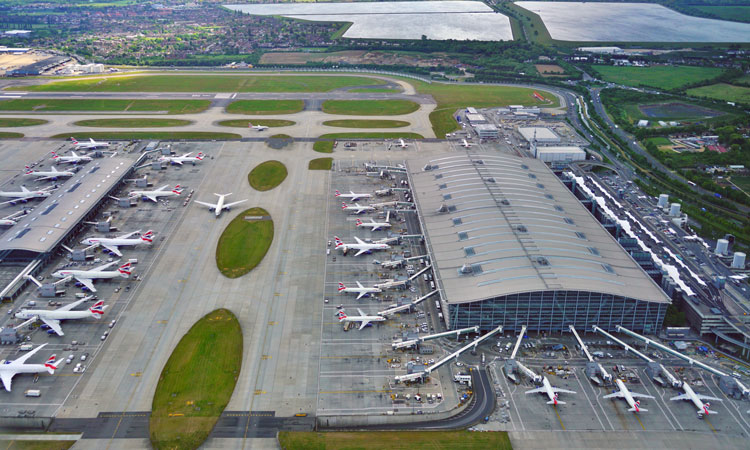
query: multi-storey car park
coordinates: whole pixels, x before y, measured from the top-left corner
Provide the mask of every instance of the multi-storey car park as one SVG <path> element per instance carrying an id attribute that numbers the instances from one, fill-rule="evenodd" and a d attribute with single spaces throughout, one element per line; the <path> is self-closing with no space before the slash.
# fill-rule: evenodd
<path id="1" fill-rule="evenodd" d="M 412 187 L 440 291 L 442 305 L 447 310 L 446 323 L 452 329 L 477 325 L 486 332 L 502 324 L 504 331 L 519 331 L 524 324 L 530 331 L 565 332 L 570 324 L 585 331 L 596 325 L 605 330 L 613 330 L 619 325 L 652 334 L 660 329 L 670 299 L 545 164 L 539 160 L 498 154 L 461 155 L 410 160 L 408 164 Z"/>

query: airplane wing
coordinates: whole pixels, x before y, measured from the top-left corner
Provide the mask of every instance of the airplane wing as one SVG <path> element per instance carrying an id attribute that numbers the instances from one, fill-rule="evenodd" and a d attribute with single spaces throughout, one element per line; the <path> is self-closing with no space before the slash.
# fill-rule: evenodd
<path id="1" fill-rule="evenodd" d="M 165 185 L 161 187 L 160 187 L 154 191 L 162 191 L 168 188 L 169 186 L 170 185 Z"/>
<path id="2" fill-rule="evenodd" d="M 545 387 L 542 387 L 530 390 L 529 390 L 525 392 L 526 394 L 539 393 L 546 393 L 546 391 Z"/>
<path id="3" fill-rule="evenodd" d="M 364 316 L 365 315 L 362 311 L 361 309 L 357 308 L 357 310 L 360 316 Z"/>
<path id="4" fill-rule="evenodd" d="M 555 387 L 552 387 L 552 391 L 556 393 L 562 393 L 575 394 L 578 392 L 574 391 L 568 390 Z"/>
<path id="5" fill-rule="evenodd" d="M 47 325 L 59 336 L 63 336 L 64 334 L 62 330 L 60 325 L 60 321 L 55 319 L 49 319 L 42 317 L 39 318 Z"/>
<path id="6" fill-rule="evenodd" d="M 723 399 L 718 398 L 704 395 L 698 394 L 696 392 L 696 396 L 701 400 L 716 401 L 723 401 Z"/>
<path id="7" fill-rule="evenodd" d="M 77 281 L 84 285 L 85 286 L 92 292 L 96 292 L 96 290 L 91 279 L 75 277 Z"/>
<path id="8" fill-rule="evenodd" d="M 368 294 L 365 292 L 360 292 L 357 297 L 356 300 L 358 300 L 365 296 L 366 295 Z"/>
<path id="9" fill-rule="evenodd" d="M 642 394 L 634 392 L 631 391 L 631 396 L 634 398 L 645 398 L 654 399 L 655 397 L 646 394 Z"/>
<path id="10" fill-rule="evenodd" d="M 178 159 L 173 158 L 171 159 L 170 160 L 171 163 L 175 163 L 181 165 L 183 165 L 183 163 L 182 161 Z"/>
<path id="11" fill-rule="evenodd" d="M 11 200 L 8 201 L 2 202 L 1 201 L 0 205 L 10 204 L 11 203 L 15 203 L 21 201 L 21 199 L 19 198 Z"/>
<path id="12" fill-rule="evenodd" d="M 32 356 L 38 352 L 40 350 L 47 345 L 46 343 L 39 346 L 13 361 L 15 363 L 22 364 Z"/>
<path id="13" fill-rule="evenodd" d="M 119 263 L 119 260 L 116 260 L 94 268 L 88 271 L 94 272 L 98 271 L 102 271 L 110 267 Z"/>
<path id="14" fill-rule="evenodd" d="M 185 154 L 184 153 L 181 157 L 183 158 L 188 157 L 194 152 L 189 152 Z"/>
<path id="15" fill-rule="evenodd" d="M 217 204 L 214 204 L 206 202 L 198 201 L 194 201 L 194 203 L 197 203 L 206 206 L 214 208 L 218 207 L 217 206 Z"/>
<path id="16" fill-rule="evenodd" d="M 358 281 L 356 281 L 357 284 L 360 289 L 363 289 L 364 288 L 362 284 Z"/>
<path id="17" fill-rule="evenodd" d="M 63 306 L 56 309 L 56 311 L 69 311 L 73 309 L 82 303 L 86 301 L 92 297 L 86 297 L 82 299 L 77 301 Z"/>
<path id="18" fill-rule="evenodd" d="M 101 245 L 119 257 L 122 257 L 122 253 L 119 251 L 119 247 L 115 245 L 110 244 L 106 244 L 100 243 L 100 245 Z"/>
<path id="19" fill-rule="evenodd" d="M 27 193 L 31 192 L 24 186 L 21 186 L 21 188 L 22 192 Z"/>
<path id="20" fill-rule="evenodd" d="M 359 238 L 355 236 L 354 238 L 357 242 L 359 244 L 365 244 L 365 242 L 364 242 Z"/>
<path id="21" fill-rule="evenodd" d="M 233 206 L 244 202 L 248 200 L 247 199 L 243 199 L 245 200 L 242 200 L 230 203 L 224 204 L 224 209 L 229 208 Z"/>
<path id="22" fill-rule="evenodd" d="M 49 180 L 57 177 L 56 175 L 54 176 L 44 176 L 36 178 L 36 181 L 40 181 Z"/>
<path id="23" fill-rule="evenodd" d="M 369 250 L 365 249 L 362 249 L 358 251 L 354 256 L 358 256 L 367 252 Z"/>
<path id="24" fill-rule="evenodd" d="M 125 234 L 117 237 L 120 239 L 125 239 L 129 238 L 134 235 L 140 233 L 141 230 L 138 230 L 128 233 Z"/>
<path id="25" fill-rule="evenodd" d="M 156 196 L 152 195 L 145 195 L 145 197 L 154 202 L 158 202 Z"/>
<path id="26" fill-rule="evenodd" d="M 624 395 L 621 390 L 617 392 L 601 397 L 604 399 L 615 398 L 623 398 L 624 396 Z"/>
<path id="27" fill-rule="evenodd" d="M 0 377 L 4 386 L 6 390 L 6 391 L 10 392 L 11 391 L 11 387 L 12 377 L 16 374 L 15 370 L 14 372 L 4 370 L 4 371 L 0 372 Z"/>
<path id="28" fill-rule="evenodd" d="M 691 400 L 690 396 L 686 394 L 681 394 L 681 395 L 674 397 L 670 398 L 671 401 L 682 400 Z"/>
<path id="29" fill-rule="evenodd" d="M 360 325 L 359 330 L 361 330 L 369 324 L 371 322 L 368 320 L 363 320 Z"/>

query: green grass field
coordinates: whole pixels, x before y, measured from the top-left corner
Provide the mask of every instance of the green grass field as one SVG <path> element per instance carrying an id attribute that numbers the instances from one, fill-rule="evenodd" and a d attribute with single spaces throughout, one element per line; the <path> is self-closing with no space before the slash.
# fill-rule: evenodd
<path id="1" fill-rule="evenodd" d="M 25 134 L 14 132 L 0 132 L 0 139 L 12 139 L 23 138 Z"/>
<path id="2" fill-rule="evenodd" d="M 309 162 L 308 169 L 311 170 L 331 170 L 332 166 L 333 158 L 328 157 L 326 158 L 320 158 L 314 159 Z"/>
<path id="3" fill-rule="evenodd" d="M 651 142 L 658 147 L 659 146 L 661 146 L 672 145 L 671 141 L 668 138 L 664 137 L 652 137 L 654 138 L 650 138 L 646 139 L 646 141 Z"/>
<path id="4" fill-rule="evenodd" d="M 246 220 L 246 216 L 270 216 L 268 212 L 261 208 L 251 208 L 240 213 L 233 219 L 223 232 L 217 244 L 216 256 L 217 266 L 220 272 L 228 278 L 237 278 L 247 273 L 259 264 L 267 252 L 273 240 L 274 228 L 272 220 Z"/>
<path id="5" fill-rule="evenodd" d="M 75 122 L 73 125 L 89 127 L 112 128 L 146 128 L 169 127 L 176 127 L 189 125 L 193 122 L 187 120 L 175 119 L 143 118 L 109 118 L 105 119 L 92 119 Z"/>
<path id="6" fill-rule="evenodd" d="M 276 119 L 235 119 L 231 120 L 226 120 L 218 122 L 218 125 L 227 127 L 248 128 L 249 124 L 266 126 L 271 128 L 284 127 L 294 125 L 296 122 L 288 120 Z"/>
<path id="7" fill-rule="evenodd" d="M 691 96 L 712 98 L 712 99 L 749 104 L 750 104 L 750 87 L 736 86 L 724 83 L 720 83 L 716 84 L 710 85 L 687 90 L 686 93 Z"/>
<path id="8" fill-rule="evenodd" d="M 12 118 L 0 117 L 0 127 L 23 127 L 34 126 L 44 124 L 49 122 L 41 119 L 19 118 Z"/>
<path id="9" fill-rule="evenodd" d="M 331 133 L 322 135 L 318 138 L 325 139 L 396 139 L 400 138 L 405 139 L 423 139 L 423 136 L 419 134 L 410 132 L 352 132 L 348 133 Z"/>
<path id="10" fill-rule="evenodd" d="M 385 81 L 375 78 L 340 75 L 329 76 L 319 75 L 250 75 L 246 76 L 228 75 L 148 75 L 126 76 L 61 81 L 38 85 L 10 87 L 9 90 L 53 92 L 324 92 L 347 87 L 385 84 Z"/>
<path id="11" fill-rule="evenodd" d="M 226 111 L 233 114 L 260 115 L 277 115 L 298 113 L 304 109 L 304 100 L 238 100 L 231 103 L 227 106 Z"/>
<path id="12" fill-rule="evenodd" d="M 400 128 L 409 126 L 411 124 L 405 121 L 391 120 L 371 120 L 363 119 L 359 120 L 355 119 L 343 119 L 341 120 L 332 120 L 323 122 L 323 125 L 332 127 L 355 128 Z"/>
<path id="13" fill-rule="evenodd" d="M 750 176 L 731 176 L 730 181 L 744 191 L 750 194 Z"/>
<path id="14" fill-rule="evenodd" d="M 348 92 L 355 93 L 397 93 L 402 92 L 401 90 L 392 88 L 354 88 L 348 90 Z"/>
<path id="15" fill-rule="evenodd" d="M 155 390 L 149 426 L 151 443 L 155 449 L 197 449 L 206 439 L 232 396 L 241 369 L 243 346 L 243 338 L 240 325 L 233 313 L 225 309 L 219 309 L 209 313 L 193 325 L 178 343 L 164 367 Z"/>
<path id="16" fill-rule="evenodd" d="M 436 431 L 331 432 L 295 432 L 283 431 L 277 436 L 282 449 L 347 450 L 378 450 L 382 449 L 397 450 L 511 450 L 512 448 L 507 432 Z"/>
<path id="17" fill-rule="evenodd" d="M 75 136 L 80 139 L 87 139 L 91 138 L 96 139 L 127 140 L 152 139 L 165 140 L 229 140 L 242 139 L 241 135 L 233 133 L 203 132 L 198 131 L 192 132 L 147 131 L 143 132 L 119 131 L 102 131 L 100 132 L 70 132 L 62 133 L 51 136 L 51 138 L 67 139 L 71 136 Z"/>
<path id="18" fill-rule="evenodd" d="M 2 440 L 2 436 L 0 436 L 0 447 L 4 450 L 66 450 L 72 447 L 77 442 L 74 440 L 67 441 L 55 440 L 13 440 L 15 441 Z"/>
<path id="19" fill-rule="evenodd" d="M 316 141 L 313 145 L 313 150 L 320 153 L 333 153 L 333 149 L 334 143 L 333 141 Z"/>
<path id="20" fill-rule="evenodd" d="M 206 100 L 138 100 L 116 99 L 14 99 L 0 102 L 0 111 L 28 111 L 51 112 L 86 111 L 128 111 L 151 112 L 164 111 L 170 114 L 189 114 L 203 111 L 210 106 L 210 101 Z"/>
<path id="21" fill-rule="evenodd" d="M 265 161 L 254 168 L 248 175 L 248 182 L 253 188 L 259 191 L 267 191 L 276 187 L 282 183 L 288 174 L 287 170 L 284 164 L 278 161 L 273 160 L 269 161 Z"/>
<path id="22" fill-rule="evenodd" d="M 631 86 L 647 86 L 666 90 L 677 89 L 685 85 L 707 80 L 717 77 L 723 72 L 722 68 L 689 66 L 665 66 L 631 67 L 597 65 L 593 67 L 605 81 Z"/>
<path id="23" fill-rule="evenodd" d="M 416 103 L 408 100 L 328 100 L 323 102 L 322 109 L 323 113 L 342 115 L 356 115 L 360 116 L 375 115 L 397 115 L 408 114 L 418 110 L 420 106 Z"/>
<path id="24" fill-rule="evenodd" d="M 691 5 L 691 8 L 704 12 L 712 14 L 721 19 L 728 20 L 737 21 L 750 22 L 750 6 L 734 6 L 730 5 L 714 6 Z"/>

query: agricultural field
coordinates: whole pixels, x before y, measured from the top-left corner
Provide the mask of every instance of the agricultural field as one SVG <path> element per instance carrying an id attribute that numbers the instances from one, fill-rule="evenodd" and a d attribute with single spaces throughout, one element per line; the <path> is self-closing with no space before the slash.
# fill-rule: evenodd
<path id="1" fill-rule="evenodd" d="M 187 120 L 175 119 L 143 118 L 109 118 L 105 119 L 94 119 L 78 121 L 73 124 L 77 126 L 109 128 L 145 128 L 168 127 L 177 127 L 190 125 L 192 122 Z"/>
<path id="2" fill-rule="evenodd" d="M 91 138 L 96 139 L 125 140 L 155 139 L 162 140 L 230 140 L 241 139 L 242 135 L 231 133 L 188 131 L 181 132 L 175 131 L 146 131 L 142 132 L 124 131 L 102 131 L 98 132 L 70 132 L 62 133 L 51 136 L 51 138 L 58 139 L 66 139 L 73 135 L 77 136 L 80 139 L 87 139 Z"/>
<path id="3" fill-rule="evenodd" d="M 686 93 L 689 95 L 699 97 L 705 97 L 713 99 L 746 104 L 750 104 L 750 87 L 740 86 L 736 86 L 724 83 L 720 83 L 716 84 L 710 85 L 687 90 Z"/>
<path id="4" fill-rule="evenodd" d="M 121 112 L 125 111 L 152 112 L 165 112 L 169 114 L 189 114 L 196 113 L 206 110 L 210 105 L 210 101 L 206 100 L 139 100 L 117 99 L 13 99 L 0 102 L 0 111 L 28 111 L 48 113 L 79 111 L 96 111 Z"/>
<path id="5" fill-rule="evenodd" d="M 332 120 L 323 122 L 323 125 L 334 127 L 353 128 L 400 128 L 409 126 L 411 124 L 405 121 L 391 120 L 344 119 L 339 120 Z"/>
<path id="6" fill-rule="evenodd" d="M 565 70 L 560 66 L 556 64 L 536 64 L 535 67 L 539 74 L 544 77 L 548 77 L 565 76 Z"/>
<path id="7" fill-rule="evenodd" d="M 271 128 L 284 127 L 294 125 L 296 122 L 288 120 L 278 119 L 235 119 L 231 120 L 226 120 L 218 122 L 218 125 L 228 127 L 247 128 L 251 125 L 249 124 L 266 126 Z"/>
<path id="8" fill-rule="evenodd" d="M 49 122 L 42 119 L 20 118 L 14 118 L 0 117 L 0 127 L 23 127 L 34 126 L 44 124 Z"/>
<path id="9" fill-rule="evenodd" d="M 355 449 L 360 450 L 379 450 L 385 448 L 395 450 L 482 450 L 486 449 L 501 450 L 511 450 L 512 448 L 507 432 L 487 432 L 483 433 L 464 431 L 407 431 L 341 432 L 295 432 L 281 431 L 278 437 L 281 448 L 290 449 L 310 449 L 333 450 Z"/>
<path id="10" fill-rule="evenodd" d="M 328 114 L 361 116 L 374 115 L 399 115 L 408 114 L 418 110 L 420 106 L 416 103 L 408 100 L 325 100 L 322 105 L 322 111 Z"/>
<path id="11" fill-rule="evenodd" d="M 278 161 L 270 160 L 272 161 L 265 161 L 254 168 L 248 175 L 248 182 L 253 188 L 259 191 L 265 191 L 273 189 L 282 183 L 288 174 L 287 170 L 284 164 Z"/>
<path id="12" fill-rule="evenodd" d="M 732 21 L 746 22 L 750 22 L 750 6 L 730 5 L 715 6 L 691 5 L 691 8 L 715 16 L 720 19 Z"/>
<path id="13" fill-rule="evenodd" d="M 304 100 L 238 100 L 231 103 L 227 106 L 226 111 L 233 114 L 260 115 L 281 115 L 298 113 L 304 109 Z"/>
<path id="14" fill-rule="evenodd" d="M 668 90 L 678 89 L 683 86 L 712 79 L 722 74 L 723 69 L 712 67 L 678 66 L 622 67 L 618 66 L 593 65 L 593 69 L 598 72 L 603 80 L 618 84 L 637 87 L 642 86 Z"/>
<path id="15" fill-rule="evenodd" d="M 240 213 L 233 219 L 223 232 L 218 241 L 216 252 L 216 260 L 219 271 L 228 278 L 237 278 L 249 272 L 261 262 L 271 245 L 274 235 L 274 224 L 268 212 L 261 208 L 251 208 Z M 258 220 L 245 220 L 249 216 L 263 218 Z"/>
<path id="16" fill-rule="evenodd" d="M 750 194 L 750 176 L 731 176 L 730 181 L 741 189 Z"/>
<path id="17" fill-rule="evenodd" d="M 225 309 L 219 309 L 209 313 L 194 324 L 178 343 L 164 367 L 155 391 L 149 425 L 151 443 L 155 449 L 178 448 L 198 448 L 207 437 L 230 399 L 240 372 L 242 360 L 243 340 L 240 324 L 233 313 Z"/>
<path id="18" fill-rule="evenodd" d="M 321 75 L 259 75 L 255 76 L 221 75 L 141 75 L 139 76 L 120 76 L 62 81 L 32 86 L 10 87 L 9 90 L 18 90 L 44 92 L 325 92 L 348 87 L 386 84 L 382 79 L 366 77 L 338 75 L 329 76 Z"/>

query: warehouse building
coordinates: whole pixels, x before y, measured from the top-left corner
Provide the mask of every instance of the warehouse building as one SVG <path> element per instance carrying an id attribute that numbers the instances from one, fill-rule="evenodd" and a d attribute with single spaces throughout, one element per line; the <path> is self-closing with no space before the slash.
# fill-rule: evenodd
<path id="1" fill-rule="evenodd" d="M 530 143 L 535 140 L 539 144 L 545 145 L 546 144 L 557 144 L 561 141 L 560 137 L 549 128 L 545 127 L 519 127 L 518 131 L 526 141 Z"/>
<path id="2" fill-rule="evenodd" d="M 578 146 L 549 146 L 547 147 L 535 147 L 535 157 L 547 163 L 558 162 L 569 162 L 586 160 L 586 152 Z M 532 152 L 534 148 L 532 143 Z"/>
<path id="3" fill-rule="evenodd" d="M 477 134 L 480 139 L 495 139 L 499 137 L 499 131 L 498 127 L 492 124 L 478 124 L 473 127 Z"/>
<path id="4" fill-rule="evenodd" d="M 444 310 L 446 323 L 452 329 L 478 325 L 485 331 L 502 324 L 505 330 L 518 331 L 523 324 L 531 331 L 562 332 L 572 325 L 582 330 L 590 330 L 594 324 L 611 331 L 617 324 L 640 332 L 653 333 L 660 329 L 670 298 L 541 160 L 507 155 L 449 155 L 434 159 L 424 158 L 408 162 L 410 177 Z"/>
<path id="5" fill-rule="evenodd" d="M 41 74 L 46 71 L 59 66 L 69 61 L 72 58 L 59 56 L 54 56 L 22 67 L 8 72 L 7 71 L 6 76 L 36 76 Z"/>

